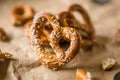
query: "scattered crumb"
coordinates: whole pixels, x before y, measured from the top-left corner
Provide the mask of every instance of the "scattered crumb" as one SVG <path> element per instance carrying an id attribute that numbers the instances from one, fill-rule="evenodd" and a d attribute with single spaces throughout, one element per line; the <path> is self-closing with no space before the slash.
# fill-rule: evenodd
<path id="1" fill-rule="evenodd" d="M 112 58 L 106 58 L 102 60 L 102 67 L 104 70 L 108 70 L 112 68 L 116 63 L 116 60 Z"/>

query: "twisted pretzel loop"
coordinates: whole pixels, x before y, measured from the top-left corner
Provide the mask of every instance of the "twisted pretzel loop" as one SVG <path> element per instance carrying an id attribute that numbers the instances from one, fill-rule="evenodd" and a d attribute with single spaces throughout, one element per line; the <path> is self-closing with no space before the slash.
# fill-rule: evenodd
<path id="1" fill-rule="evenodd" d="M 95 37 L 95 32 L 92 24 L 87 12 L 85 10 L 82 6 L 76 4 L 72 4 L 74 5 L 69 6 L 68 11 L 65 11 L 60 13 L 59 12 L 57 16 L 62 27 L 63 26 L 68 26 L 72 27 L 76 29 L 81 33 L 82 39 L 82 47 L 86 49 L 88 48 L 92 48 L 90 47 L 93 46 Z M 78 12 L 82 15 L 84 22 L 84 23 L 79 22 L 81 21 L 76 20 L 75 16 L 74 16 L 73 12 L 75 12 L 76 11 Z"/>

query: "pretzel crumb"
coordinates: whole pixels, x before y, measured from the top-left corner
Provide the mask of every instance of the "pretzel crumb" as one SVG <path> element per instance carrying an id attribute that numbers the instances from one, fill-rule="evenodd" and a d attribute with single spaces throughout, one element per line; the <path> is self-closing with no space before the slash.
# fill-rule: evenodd
<path id="1" fill-rule="evenodd" d="M 108 70 L 112 68 L 114 65 L 115 67 L 116 62 L 115 59 L 111 58 L 106 58 L 102 60 L 102 66 L 103 70 Z"/>
<path id="2" fill-rule="evenodd" d="M 77 80 L 91 80 L 91 73 L 85 70 L 81 69 L 77 69 L 76 74 Z"/>

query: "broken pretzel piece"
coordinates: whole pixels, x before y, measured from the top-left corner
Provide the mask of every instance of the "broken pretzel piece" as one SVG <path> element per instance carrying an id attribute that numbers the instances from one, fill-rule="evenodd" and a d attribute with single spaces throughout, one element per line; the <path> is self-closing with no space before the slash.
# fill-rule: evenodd
<path id="1" fill-rule="evenodd" d="M 107 59 L 103 59 L 102 62 L 102 67 L 104 70 L 108 70 L 112 68 L 116 63 L 116 61 L 112 58 L 105 58 Z"/>
<path id="2" fill-rule="evenodd" d="M 78 80 L 91 80 L 91 76 L 90 72 L 88 72 L 82 69 L 77 69 L 76 75 L 77 79 Z"/>

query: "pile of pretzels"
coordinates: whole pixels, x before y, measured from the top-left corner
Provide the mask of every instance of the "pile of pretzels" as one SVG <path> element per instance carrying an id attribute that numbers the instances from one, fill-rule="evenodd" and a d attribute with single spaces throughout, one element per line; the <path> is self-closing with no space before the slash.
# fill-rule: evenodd
<path id="1" fill-rule="evenodd" d="M 34 17 L 33 21 L 29 27 L 26 27 L 26 34 L 29 39 L 32 46 L 36 53 L 41 64 L 44 65 L 49 68 L 53 70 L 57 70 L 60 67 L 71 61 L 75 56 L 78 52 L 80 48 L 87 49 L 91 49 L 95 42 L 95 33 L 94 28 L 88 15 L 88 14 L 84 8 L 80 5 L 76 4 L 73 4 L 69 6 L 67 10 L 56 14 L 57 15 L 54 15 L 50 13 L 45 12 L 37 15 Z M 77 20 L 75 15 L 74 12 L 78 12 L 81 15 L 84 22 Z M 66 44 L 66 42 L 68 42 L 70 43 L 68 49 L 66 50 L 63 49 L 60 44 Z M 51 47 L 54 52 L 46 51 L 46 48 L 50 47 Z"/>

